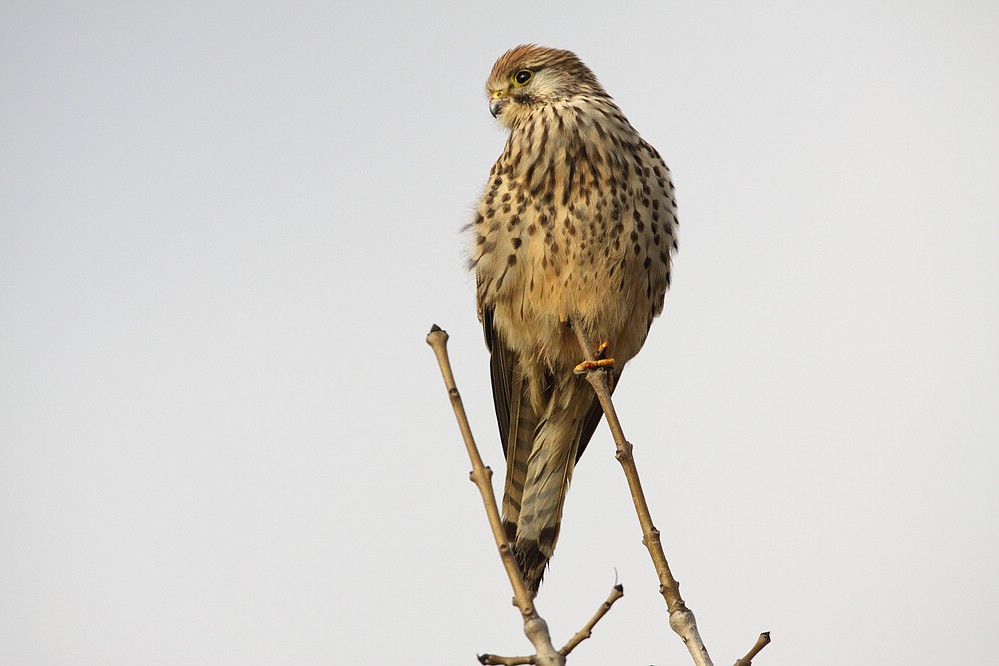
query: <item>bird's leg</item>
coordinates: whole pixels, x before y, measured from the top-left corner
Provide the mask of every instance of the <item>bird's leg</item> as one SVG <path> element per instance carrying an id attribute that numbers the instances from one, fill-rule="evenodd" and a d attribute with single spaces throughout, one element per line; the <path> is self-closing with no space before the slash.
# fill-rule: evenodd
<path id="1" fill-rule="evenodd" d="M 606 353 L 609 348 L 609 342 L 605 341 L 599 344 L 594 352 L 593 359 L 587 359 L 574 367 L 574 374 L 580 375 L 592 370 L 613 367 L 615 363 L 614 359 L 606 357 Z M 569 330 L 575 330 L 575 327 L 571 319 L 566 314 L 560 314 L 559 321 Z"/>

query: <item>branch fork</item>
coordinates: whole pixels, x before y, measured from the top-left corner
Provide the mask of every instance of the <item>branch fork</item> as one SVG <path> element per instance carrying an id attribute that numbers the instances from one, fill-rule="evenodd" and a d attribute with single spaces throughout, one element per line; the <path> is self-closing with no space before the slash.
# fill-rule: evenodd
<path id="1" fill-rule="evenodd" d="M 535 654 L 530 656 L 508 657 L 486 654 L 478 656 L 480 663 L 505 665 L 534 664 L 541 666 L 564 666 L 566 656 L 591 634 L 593 627 L 623 594 L 623 587 L 617 585 L 588 623 L 559 650 L 554 649 L 547 625 L 539 614 L 527 589 L 502 525 L 491 483 L 491 470 L 483 464 L 473 437 L 453 375 L 446 349 L 448 334 L 434 324 L 426 340 L 434 350 L 473 468 L 470 477 L 479 489 L 499 553 L 514 591 L 514 603 L 520 611 L 524 622 L 524 632 L 535 648 Z M 661 544 L 661 534 L 653 524 L 633 454 L 633 445 L 626 439 L 611 398 L 607 369 L 612 359 L 602 359 L 603 345 L 599 351 L 600 359 L 594 354 L 592 345 L 580 326 L 572 326 L 585 359 L 576 369 L 587 378 L 597 396 L 616 444 L 615 455 L 625 474 L 643 533 L 643 541 L 653 562 L 660 584 L 659 589 L 667 605 L 670 626 L 683 640 L 696 666 L 714 666 L 699 634 L 694 615 L 687 607 L 679 592 L 679 584 L 673 576 Z M 770 641 L 769 632 L 764 632 L 746 655 L 735 662 L 735 666 L 750 666 L 752 660 Z"/>

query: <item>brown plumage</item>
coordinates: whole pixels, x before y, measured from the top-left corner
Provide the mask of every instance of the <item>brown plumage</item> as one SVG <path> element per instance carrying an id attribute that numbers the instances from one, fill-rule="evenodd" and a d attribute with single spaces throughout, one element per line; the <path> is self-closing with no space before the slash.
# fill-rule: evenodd
<path id="1" fill-rule="evenodd" d="M 557 541 L 563 506 L 575 463 L 584 450 L 602 414 L 589 384 L 572 370 L 583 359 L 571 326 L 580 326 L 593 342 L 608 341 L 616 363 L 613 380 L 643 345 L 653 318 L 660 314 L 670 278 L 671 253 L 676 249 L 677 220 L 670 173 L 655 149 L 641 138 L 588 68 L 571 52 L 525 44 L 510 50 L 497 61 L 487 83 L 491 111 L 510 132 L 505 149 L 492 168 L 474 223 L 470 263 L 476 270 L 478 308 L 491 358 L 493 394 L 507 469 L 503 504 L 504 524 L 529 587 L 536 591 Z"/>

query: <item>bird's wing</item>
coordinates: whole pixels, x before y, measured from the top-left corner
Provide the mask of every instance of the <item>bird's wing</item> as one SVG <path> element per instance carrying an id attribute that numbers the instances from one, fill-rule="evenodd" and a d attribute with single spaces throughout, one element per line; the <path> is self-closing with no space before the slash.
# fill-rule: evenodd
<path id="1" fill-rule="evenodd" d="M 508 433 L 510 425 L 510 403 L 513 392 L 513 374 L 516 362 L 516 356 L 514 351 L 498 338 L 498 334 L 494 326 L 493 315 L 494 310 L 490 307 L 480 307 L 480 315 L 487 348 L 490 352 L 490 371 L 494 404 L 504 454 L 507 454 L 508 438 Z"/>
<path id="2" fill-rule="evenodd" d="M 526 373 L 518 366 L 520 362 L 519 355 L 503 341 L 493 324 L 493 308 L 485 307 L 480 310 L 487 346 L 491 353 L 490 372 L 495 410 L 501 438 L 501 443 L 506 460 L 506 473 L 502 506 L 504 527 L 510 541 L 514 541 L 526 478 L 528 459 L 532 450 L 539 417 L 531 400 Z"/>

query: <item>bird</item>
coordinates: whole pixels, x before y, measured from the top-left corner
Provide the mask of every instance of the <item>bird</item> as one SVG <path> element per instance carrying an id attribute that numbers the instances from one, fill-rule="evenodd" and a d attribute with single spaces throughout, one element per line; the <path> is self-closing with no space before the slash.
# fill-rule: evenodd
<path id="1" fill-rule="evenodd" d="M 592 72 L 573 52 L 526 43 L 506 51 L 494 64 L 486 84 L 490 114 L 509 132 L 502 152 L 493 165 L 471 223 L 467 266 L 475 272 L 477 310 L 489 352 L 492 392 L 506 466 L 502 512 L 503 525 L 528 589 L 536 595 L 558 539 L 565 500 L 575 466 L 603 415 L 592 388 L 576 370 L 583 356 L 573 328 L 577 327 L 590 340 L 608 342 L 614 359 L 606 359 L 612 388 L 618 385 L 623 367 L 644 345 L 653 319 L 662 313 L 677 241 L 676 201 L 670 172 L 657 150 L 642 138 Z"/>

